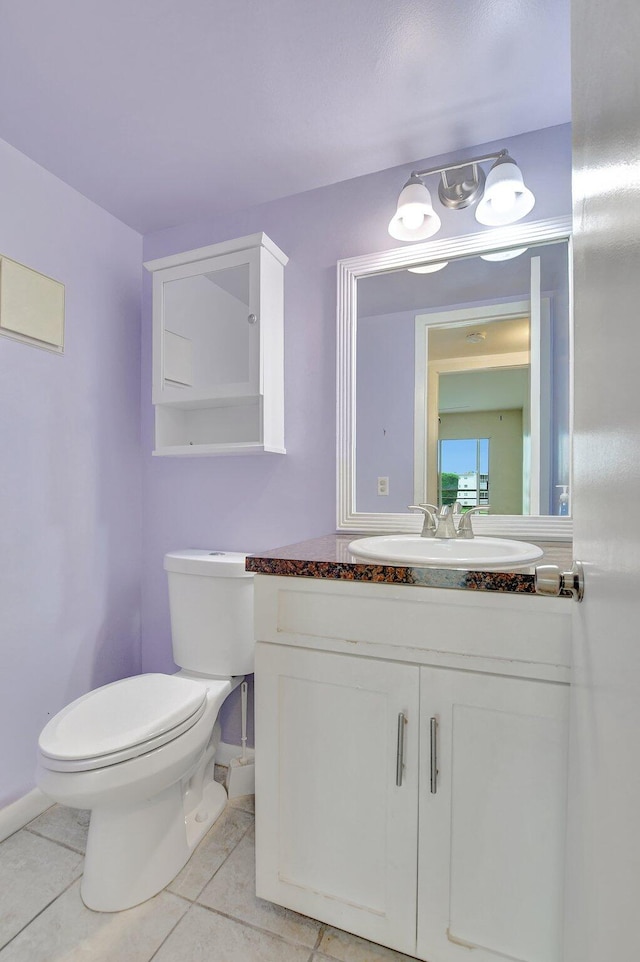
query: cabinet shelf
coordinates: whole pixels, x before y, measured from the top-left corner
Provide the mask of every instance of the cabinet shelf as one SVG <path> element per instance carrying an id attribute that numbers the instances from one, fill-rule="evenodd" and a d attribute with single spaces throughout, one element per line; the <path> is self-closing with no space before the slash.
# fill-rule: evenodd
<path id="1" fill-rule="evenodd" d="M 211 408 L 229 407 L 233 408 L 240 407 L 248 407 L 259 403 L 261 395 L 237 395 L 231 394 L 223 396 L 211 397 L 200 395 L 197 396 L 190 394 L 182 398 L 175 398 L 162 402 L 162 407 L 179 409 L 184 410 L 203 410 Z"/>
<path id="2" fill-rule="evenodd" d="M 286 449 L 272 447 L 259 443 L 245 443 L 174 445 L 156 449 L 151 453 L 155 456 L 186 456 L 190 457 L 232 455 L 250 455 L 274 453 L 279 454 L 286 454 Z"/>

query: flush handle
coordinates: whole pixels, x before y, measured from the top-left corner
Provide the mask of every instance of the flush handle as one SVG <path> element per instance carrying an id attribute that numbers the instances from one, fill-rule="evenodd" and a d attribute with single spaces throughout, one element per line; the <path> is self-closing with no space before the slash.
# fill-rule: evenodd
<path id="1" fill-rule="evenodd" d="M 401 788 L 403 780 L 404 760 L 405 728 L 407 721 L 405 714 L 401 712 L 398 716 L 397 737 L 396 773 L 396 786 Z"/>
<path id="2" fill-rule="evenodd" d="M 550 596 L 558 596 L 563 592 L 569 592 L 576 602 L 582 601 L 584 594 L 584 577 L 583 566 L 581 562 L 575 561 L 571 569 L 563 572 L 558 565 L 539 565 L 535 567 L 535 591 L 540 594 Z"/>

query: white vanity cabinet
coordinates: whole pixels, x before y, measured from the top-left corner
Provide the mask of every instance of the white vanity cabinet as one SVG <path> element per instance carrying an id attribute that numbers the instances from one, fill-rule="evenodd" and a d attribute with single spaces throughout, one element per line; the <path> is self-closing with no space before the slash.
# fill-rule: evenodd
<path id="1" fill-rule="evenodd" d="M 472 956 L 480 962 L 560 962 L 570 627 L 568 600 L 338 581 L 256 576 L 256 785 L 257 895 L 429 962 L 455 962 Z"/>
<path id="2" fill-rule="evenodd" d="M 283 272 L 288 258 L 264 233 L 257 234 L 144 263 L 153 276 L 153 402 L 155 406 L 155 451 L 156 455 L 183 455 L 246 454 L 266 452 L 284 453 L 283 352 Z"/>
<path id="3" fill-rule="evenodd" d="M 406 952 L 414 952 L 417 887 L 415 864 L 417 855 L 419 670 L 414 666 L 361 659 L 355 656 L 257 644 L 256 666 L 260 752 L 268 761 L 262 767 L 257 795 L 258 825 L 257 867 L 258 895 Z M 397 773 L 398 726 L 406 728 L 403 772 Z"/>
<path id="4" fill-rule="evenodd" d="M 503 962 L 504 958 L 529 962 L 561 962 L 563 866 L 564 862 L 568 696 L 567 685 L 457 670 L 421 668 L 421 689 L 417 957 L 439 962 L 468 960 L 470 947 L 477 962 Z M 431 757 L 439 769 L 431 781 Z"/>

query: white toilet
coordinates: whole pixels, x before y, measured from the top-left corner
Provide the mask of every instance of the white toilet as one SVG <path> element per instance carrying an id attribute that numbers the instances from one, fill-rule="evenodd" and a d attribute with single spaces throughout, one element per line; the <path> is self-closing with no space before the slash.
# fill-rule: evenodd
<path id="1" fill-rule="evenodd" d="M 253 669 L 253 575 L 245 571 L 245 554 L 194 550 L 167 553 L 164 566 L 168 574 L 173 653 L 180 670 L 175 675 L 147 674 L 124 679 L 92 691 L 71 703 L 47 723 L 39 738 L 38 785 L 51 799 L 71 807 L 92 809 L 81 894 L 88 908 L 108 912 L 129 908 L 155 895 L 171 881 L 188 860 L 198 842 L 224 809 L 227 798 L 224 788 L 213 780 L 214 756 L 220 739 L 219 710 L 227 696 Z"/>

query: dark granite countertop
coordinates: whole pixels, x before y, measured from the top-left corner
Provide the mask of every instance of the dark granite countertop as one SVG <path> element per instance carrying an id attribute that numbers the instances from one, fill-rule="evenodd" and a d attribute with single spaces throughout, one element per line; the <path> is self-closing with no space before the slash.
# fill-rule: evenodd
<path id="1" fill-rule="evenodd" d="M 255 554 L 246 558 L 246 569 L 257 574 L 409 585 L 428 587 L 534 594 L 534 566 L 530 565 L 499 571 L 473 570 L 432 566 L 410 566 L 388 562 L 382 563 L 364 561 L 351 553 L 348 548 L 350 542 L 364 535 L 352 534 L 332 534 L 323 537 Z M 540 542 L 538 546 L 544 550 L 544 555 L 536 564 L 557 564 L 564 570 L 572 566 L 572 544 L 565 542 Z M 567 591 L 563 596 L 572 597 Z"/>

